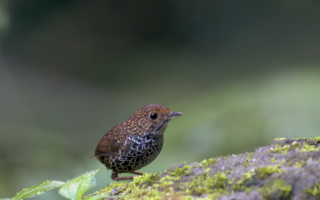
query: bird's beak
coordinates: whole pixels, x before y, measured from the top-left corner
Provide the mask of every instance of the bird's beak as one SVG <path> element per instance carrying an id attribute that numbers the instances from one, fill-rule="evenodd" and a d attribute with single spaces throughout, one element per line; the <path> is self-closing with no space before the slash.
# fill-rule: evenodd
<path id="1" fill-rule="evenodd" d="M 170 112 L 169 117 L 170 118 L 171 118 L 183 115 L 183 113 L 179 112 Z"/>

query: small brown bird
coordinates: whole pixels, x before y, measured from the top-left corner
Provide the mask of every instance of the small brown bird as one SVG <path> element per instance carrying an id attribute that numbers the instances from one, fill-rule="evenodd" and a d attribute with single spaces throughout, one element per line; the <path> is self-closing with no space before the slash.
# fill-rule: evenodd
<path id="1" fill-rule="evenodd" d="M 115 181 L 133 179 L 134 176 L 122 177 L 118 177 L 118 173 L 130 173 L 140 175 L 144 174 L 136 171 L 152 162 L 158 155 L 162 149 L 163 141 L 163 134 L 166 129 L 169 122 L 170 122 L 171 118 L 184 114 L 180 112 L 173 112 L 164 106 L 156 104 L 151 104 L 140 108 L 127 120 L 117 125 L 107 132 L 98 144 L 94 154 L 94 157 L 98 158 L 100 162 L 104 164 L 107 168 L 112 170 L 111 178 Z"/>

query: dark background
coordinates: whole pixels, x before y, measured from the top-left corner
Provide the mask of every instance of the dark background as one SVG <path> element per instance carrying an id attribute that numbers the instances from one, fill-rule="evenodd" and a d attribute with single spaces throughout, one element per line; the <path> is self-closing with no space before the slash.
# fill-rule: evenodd
<path id="1" fill-rule="evenodd" d="M 115 125 L 131 116 L 140 106 L 153 103 L 162 104 L 174 111 L 184 112 L 183 116 L 172 120 L 165 134 L 164 148 L 158 158 L 140 172 L 162 172 L 174 164 L 201 161 L 207 158 L 251 151 L 256 147 L 269 143 L 274 137 L 313 137 L 319 135 L 320 123 L 320 22 L 320 1 L 216 1 L 212 0 L 196 1 L 168 0 L 153 1 L 143 0 L 134 1 L 34 0 L 0 0 L 0 193 L 0 197 L 11 197 L 23 188 L 32 186 L 48 179 L 65 181 L 83 173 L 99 168 L 101 164 L 96 159 L 89 159 L 102 136 Z M 90 191 L 96 190 L 110 183 L 110 171 L 102 170 L 97 177 L 98 185 Z M 56 198 L 57 191 L 51 191 L 46 198 Z"/>

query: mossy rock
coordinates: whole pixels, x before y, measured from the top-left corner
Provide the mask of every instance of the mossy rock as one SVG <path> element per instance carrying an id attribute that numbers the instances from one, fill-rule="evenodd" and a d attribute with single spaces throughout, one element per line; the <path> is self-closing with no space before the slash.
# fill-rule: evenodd
<path id="1" fill-rule="evenodd" d="M 161 174 L 145 174 L 142 176 L 138 176 L 131 182 L 113 182 L 107 187 L 93 194 L 86 196 L 85 198 L 99 194 L 108 194 L 108 199 L 206 199 L 233 200 L 275 200 L 279 199 L 283 200 L 290 199 L 296 200 L 305 199 L 320 199 L 320 150 L 319 145 L 320 141 L 320 137 L 309 139 L 302 138 L 292 139 L 279 138 L 274 140 L 270 145 L 262 147 L 256 149 L 255 152 L 209 159 L 199 163 L 193 163 L 189 165 L 183 164 L 175 165 Z"/>

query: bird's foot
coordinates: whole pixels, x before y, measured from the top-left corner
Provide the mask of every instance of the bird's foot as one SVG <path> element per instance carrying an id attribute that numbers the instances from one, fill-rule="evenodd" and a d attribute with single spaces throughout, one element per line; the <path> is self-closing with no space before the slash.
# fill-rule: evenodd
<path id="1" fill-rule="evenodd" d="M 118 178 L 118 173 L 113 171 L 111 177 L 111 179 L 115 181 L 128 180 L 134 180 L 132 179 L 136 176 L 119 177 Z M 143 173 L 139 172 L 130 172 L 130 173 L 139 175 L 143 175 Z"/>
<path id="2" fill-rule="evenodd" d="M 130 173 L 138 175 L 143 175 L 143 173 L 139 172 L 137 172 L 133 171 L 135 172 L 130 172 Z"/>

